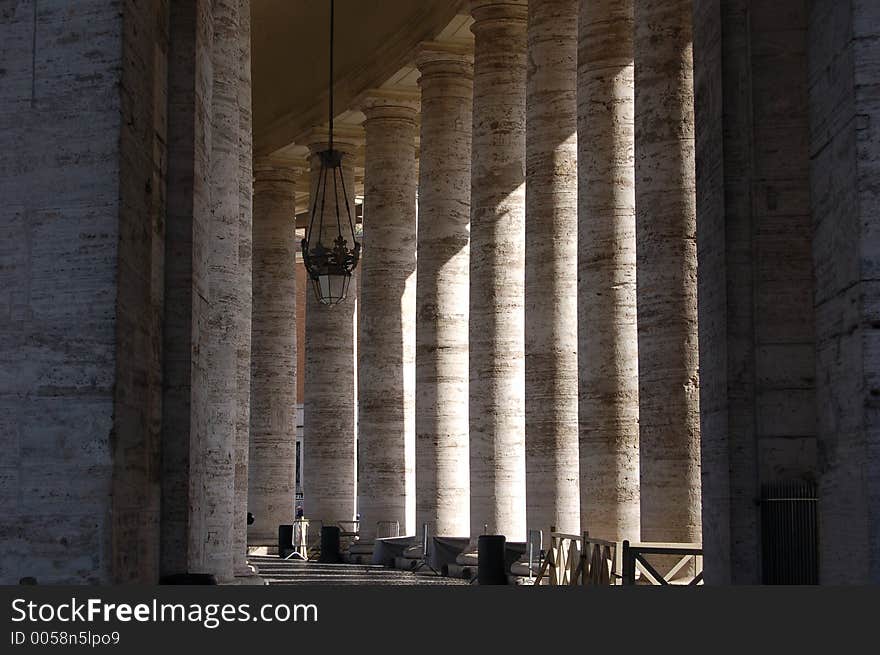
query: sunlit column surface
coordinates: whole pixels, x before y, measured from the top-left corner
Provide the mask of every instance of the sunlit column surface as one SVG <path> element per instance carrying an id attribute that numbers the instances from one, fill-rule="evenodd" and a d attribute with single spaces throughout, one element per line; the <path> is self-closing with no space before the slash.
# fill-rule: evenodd
<path id="1" fill-rule="evenodd" d="M 578 77 L 579 257 L 578 319 L 579 323 L 581 527 L 597 538 L 638 541 L 640 533 L 639 505 L 638 342 L 636 320 L 636 254 L 634 164 L 632 0 L 580 0 Z"/>
<path id="2" fill-rule="evenodd" d="M 470 47 L 428 43 L 422 45 L 416 61 L 421 74 L 421 117 L 416 334 L 416 431 L 417 529 L 427 522 L 430 534 L 465 536 L 469 534 L 468 399 L 468 315 L 470 192 L 470 160 L 473 90 L 473 65 Z"/>
<path id="3" fill-rule="evenodd" d="M 469 403 L 471 511 L 471 538 L 479 536 L 486 527 L 490 533 L 504 534 L 509 540 L 526 540 L 525 483 L 524 366 L 524 278 L 526 38 L 527 9 L 525 1 L 501 3 L 481 1 L 471 3 L 475 41 L 473 137 L 472 152 L 469 347 Z"/>
<path id="4" fill-rule="evenodd" d="M 321 521 L 325 525 L 354 519 L 356 491 L 355 350 L 355 319 L 358 296 L 357 269 L 350 283 L 346 299 L 338 305 L 326 306 L 318 301 L 310 280 L 305 291 L 306 307 L 303 448 L 303 508 L 305 518 Z M 354 217 L 354 169 L 357 152 L 362 140 L 359 132 L 347 132 L 337 129 L 334 133 L 334 149 L 343 153 L 342 170 L 351 216 Z M 316 154 L 328 147 L 326 130 L 316 130 L 310 140 L 311 193 L 308 213 L 313 209 L 321 162 Z M 348 215 L 344 212 L 342 187 L 337 187 L 336 191 L 340 206 L 340 218 L 347 223 Z M 327 194 L 324 199 L 328 210 L 333 206 L 332 180 L 328 177 Z M 331 217 L 333 237 L 338 233 L 334 210 L 325 215 Z"/>
<path id="5" fill-rule="evenodd" d="M 641 532 L 644 540 L 689 542 L 701 540 L 700 481 L 700 448 L 698 382 L 696 218 L 691 0 L 634 0 L 635 45 L 635 165 L 641 502 Z"/>
<path id="6" fill-rule="evenodd" d="M 364 104 L 366 139 L 364 195 L 364 252 L 361 268 L 361 299 L 359 311 L 358 416 L 359 451 L 358 468 L 358 501 L 361 539 L 369 541 L 376 537 L 377 522 L 398 522 L 401 535 L 415 532 L 415 289 L 416 255 L 416 191 L 417 175 L 415 162 L 417 97 L 389 92 L 371 92 Z"/>
<path id="7" fill-rule="evenodd" d="M 526 113 L 525 325 L 525 437 L 528 528 L 543 530 L 546 537 L 552 527 L 567 533 L 578 533 L 580 524 L 578 469 L 577 254 L 577 107 L 576 86 L 577 64 L 577 0 L 530 0 L 528 10 L 528 69 Z"/>

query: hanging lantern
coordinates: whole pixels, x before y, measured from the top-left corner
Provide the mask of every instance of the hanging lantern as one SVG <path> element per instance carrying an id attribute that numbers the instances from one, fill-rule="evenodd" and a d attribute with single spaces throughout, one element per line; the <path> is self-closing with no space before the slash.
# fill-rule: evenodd
<path id="1" fill-rule="evenodd" d="M 353 218 L 351 214 L 341 163 L 343 153 L 331 149 L 318 153 L 321 166 L 311 212 L 307 235 L 302 241 L 303 260 L 313 286 L 316 297 L 322 304 L 331 305 L 338 304 L 346 298 L 353 271 L 357 265 L 360 255 L 360 244 L 356 239 Z"/>
<path id="2" fill-rule="evenodd" d="M 330 73 L 329 96 L 329 130 L 328 149 L 319 153 L 320 169 L 312 205 L 309 224 L 306 235 L 301 244 L 304 264 L 311 280 L 317 300 L 324 305 L 335 305 L 345 300 L 353 272 L 359 260 L 361 247 L 355 236 L 354 221 L 352 216 L 342 169 L 342 152 L 333 149 L 333 55 L 334 33 L 334 1 L 330 0 Z"/>

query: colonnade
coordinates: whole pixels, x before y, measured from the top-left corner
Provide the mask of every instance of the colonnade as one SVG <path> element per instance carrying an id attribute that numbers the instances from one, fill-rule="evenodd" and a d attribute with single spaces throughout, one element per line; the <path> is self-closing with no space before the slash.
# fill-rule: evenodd
<path id="1" fill-rule="evenodd" d="M 42 583 L 154 582 L 163 575 L 199 572 L 226 583 L 248 575 L 245 544 L 270 545 L 294 515 L 296 353 L 305 352 L 305 513 L 327 523 L 360 517 L 363 540 L 398 531 L 475 537 L 486 529 L 522 541 L 528 528 L 582 530 L 605 538 L 703 542 L 707 582 L 758 583 L 775 574 L 761 547 L 808 554 L 825 583 L 880 581 L 877 400 L 876 163 L 880 149 L 880 113 L 870 94 L 878 45 L 875 3 L 776 0 L 476 0 L 469 4 L 475 41 L 411 43 L 421 91 L 366 91 L 347 108 L 364 112 L 366 127 L 334 133 L 349 191 L 356 167 L 366 167 L 362 262 L 346 302 L 330 309 L 308 297 L 306 338 L 297 344 L 295 277 L 297 185 L 306 186 L 308 162 L 271 138 L 254 157 L 250 65 L 251 0 L 192 0 L 184 2 L 93 4 L 79 12 L 14 10 L 0 27 L 11 63 L 3 100 L 22 146 L 0 152 L 0 180 L 9 200 L 0 211 L 12 247 L 4 265 L 9 310 L 1 325 L 6 375 L 0 401 L 9 453 L 0 498 L 12 514 L 0 533 L 3 582 L 34 576 Z M 817 521 L 796 533 L 761 510 L 795 486 Z M 328 141 L 320 126 L 295 142 L 315 155 Z M 69 62 L 77 74 L 31 78 L 59 60 Z M 33 51 L 33 34 L 78 35 L 41 41 Z"/>
<path id="2" fill-rule="evenodd" d="M 305 514 L 325 522 L 359 518 L 361 539 L 419 532 L 426 523 L 431 534 L 474 537 L 486 531 L 523 542 L 529 529 L 580 531 L 610 538 L 692 541 L 700 538 L 699 426 L 694 221 L 693 100 L 689 2 L 539 0 L 508 2 L 471 2 L 473 44 L 425 42 L 416 54 L 421 94 L 383 90 L 364 92 L 357 107 L 365 114 L 363 257 L 359 268 L 357 369 L 353 370 L 355 339 L 350 327 L 352 298 L 340 307 L 307 306 L 305 410 Z M 357 456 L 350 417 L 357 404 Z M 289 488 L 274 486 L 288 500 Z"/>

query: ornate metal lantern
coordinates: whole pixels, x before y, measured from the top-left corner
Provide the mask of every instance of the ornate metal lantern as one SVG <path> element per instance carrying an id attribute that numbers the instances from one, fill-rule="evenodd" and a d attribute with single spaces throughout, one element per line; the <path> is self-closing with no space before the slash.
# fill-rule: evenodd
<path id="1" fill-rule="evenodd" d="M 353 271 L 359 262 L 361 246 L 355 236 L 354 221 L 352 216 L 342 169 L 342 152 L 333 149 L 333 62 L 334 28 L 334 0 L 330 0 L 330 73 L 329 96 L 329 130 L 328 149 L 319 154 L 320 170 L 310 215 L 310 220 L 306 235 L 301 244 L 304 263 L 312 283 L 316 297 L 323 305 L 336 305 L 346 298 Z"/>

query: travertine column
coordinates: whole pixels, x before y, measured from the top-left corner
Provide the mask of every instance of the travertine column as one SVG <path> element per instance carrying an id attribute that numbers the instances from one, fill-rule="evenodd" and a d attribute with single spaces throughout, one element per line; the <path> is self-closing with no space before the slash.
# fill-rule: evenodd
<path id="1" fill-rule="evenodd" d="M 238 239 L 240 218 L 239 103 L 238 96 L 240 55 L 238 43 L 239 15 L 239 0 L 217 0 L 213 7 L 214 33 L 212 57 L 213 81 L 212 104 L 211 200 L 212 218 L 208 226 L 207 279 L 206 287 L 208 304 L 205 325 L 200 325 L 195 347 L 206 352 L 207 428 L 191 441 L 190 470 L 190 559 L 189 572 L 214 574 L 220 580 L 230 580 L 233 576 L 235 481 L 234 471 L 238 407 L 237 362 L 238 336 L 242 306 L 238 277 L 239 255 Z"/>
<path id="2" fill-rule="evenodd" d="M 295 224 L 295 189 L 297 180 L 305 171 L 288 161 L 259 157 L 254 164 L 253 298 L 251 392 L 251 438 L 249 472 L 248 507 L 254 516 L 254 523 L 248 527 L 248 543 L 254 545 L 277 544 L 279 524 L 289 524 L 294 518 L 296 435 L 296 287 L 295 264 L 296 245 Z"/>
<path id="3" fill-rule="evenodd" d="M 335 306 L 322 305 L 316 298 L 311 280 L 307 279 L 306 300 L 305 365 L 303 446 L 303 508 L 305 517 L 322 521 L 326 525 L 339 521 L 349 521 L 355 518 L 356 481 L 355 313 L 357 301 L 357 268 L 350 283 L 346 300 Z M 334 136 L 334 149 L 343 153 L 342 170 L 351 213 L 354 218 L 354 166 L 359 137 L 336 130 Z M 310 145 L 311 187 L 309 213 L 313 205 L 321 163 L 316 153 L 327 149 L 327 132 L 318 130 L 312 136 Z M 327 184 L 326 208 L 332 208 L 332 177 Z M 342 206 L 342 189 L 338 188 L 341 220 L 348 221 Z M 334 210 L 333 239 L 337 235 Z"/>
<path id="4" fill-rule="evenodd" d="M 530 0 L 528 7 L 528 53 L 526 142 L 525 313 L 525 430 L 527 525 L 548 534 L 552 527 L 567 533 L 579 533 L 580 523 L 578 465 L 577 200 L 577 0 Z"/>
<path id="5" fill-rule="evenodd" d="M 477 537 L 486 525 L 490 533 L 505 534 L 509 540 L 526 540 L 525 492 L 524 409 L 524 281 L 526 34 L 527 10 L 525 1 L 501 3 L 481 1 L 472 3 L 475 48 L 471 210 L 469 408 L 471 495 L 471 538 Z"/>
<path id="6" fill-rule="evenodd" d="M 367 97 L 364 108 L 366 122 L 364 238 L 359 323 L 358 410 L 359 446 L 358 473 L 358 498 L 361 538 L 367 541 L 374 539 L 377 521 L 398 521 L 401 535 L 415 532 L 414 466 L 415 450 L 415 417 L 414 412 L 416 200 L 415 138 L 418 102 L 409 96 L 375 92 Z"/>
<path id="7" fill-rule="evenodd" d="M 762 542 L 771 546 L 779 538 L 762 528 L 762 506 L 755 501 L 769 490 L 763 484 L 817 479 L 816 362 L 811 218 L 808 47 L 808 4 L 798 0 L 725 0 L 695 5 L 694 20 L 696 154 L 698 231 L 700 386 L 704 579 L 707 584 L 757 584 L 780 572 L 762 553 Z M 852 563 L 850 549 L 844 559 Z"/>
<path id="8" fill-rule="evenodd" d="M 470 47 L 425 43 L 416 59 L 421 75 L 421 112 L 416 331 L 416 529 L 427 523 L 430 534 L 462 536 L 469 535 L 468 397 L 468 288 L 470 201 L 470 160 L 473 92 L 473 66 Z"/>
<path id="9" fill-rule="evenodd" d="M 875 2 L 811 2 L 808 14 L 809 60 L 810 170 L 813 231 L 812 251 L 815 277 L 816 365 L 819 496 L 818 510 L 820 582 L 824 584 L 880 584 L 880 415 L 877 410 L 880 372 L 880 281 L 880 249 L 878 245 L 880 202 L 877 191 L 880 112 L 875 96 L 880 6 Z"/>
<path id="10" fill-rule="evenodd" d="M 212 19 L 210 2 L 174 3 L 170 6 L 170 26 L 167 171 L 168 193 L 165 212 L 164 295 L 162 326 L 162 403 L 160 575 L 187 573 L 191 562 L 190 513 L 190 460 L 200 452 L 195 446 L 202 441 L 207 425 L 207 348 L 194 346 L 202 341 L 209 305 L 204 299 L 208 294 L 207 254 L 210 250 L 211 200 L 211 77 L 207 72 L 211 67 Z"/>
<path id="11" fill-rule="evenodd" d="M 632 0 L 580 0 L 578 73 L 579 253 L 578 323 L 579 327 L 581 514 L 582 528 L 598 538 L 636 541 L 640 539 L 639 507 L 638 342 L 636 320 L 636 257 L 634 164 Z"/>
<path id="12" fill-rule="evenodd" d="M 634 0 L 635 48 L 635 153 L 639 386 L 641 517 L 642 539 L 658 541 L 699 541 L 701 536 L 698 373 L 693 84 L 691 29 L 692 0 Z"/>
<path id="13" fill-rule="evenodd" d="M 236 575 L 248 575 L 252 573 L 247 567 L 247 540 L 248 474 L 250 439 L 251 383 L 251 357 L 252 287 L 253 147 L 251 97 L 251 39 L 250 0 L 239 0 L 239 19 L 238 44 L 240 61 L 238 93 L 239 109 L 239 271 L 238 279 L 242 302 L 242 311 L 239 317 L 239 335 L 237 361 L 238 409 L 236 431 L 234 542 L 234 565 Z"/>

